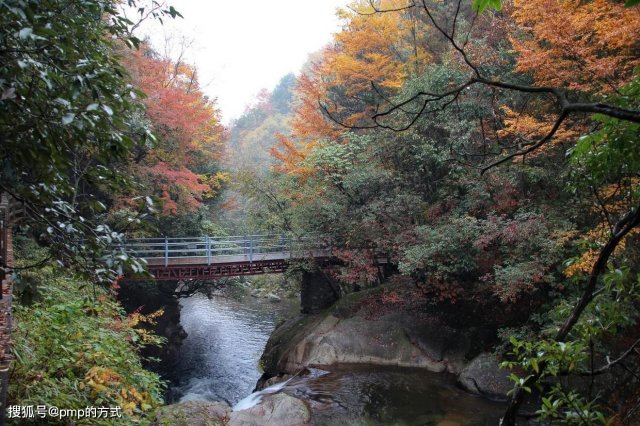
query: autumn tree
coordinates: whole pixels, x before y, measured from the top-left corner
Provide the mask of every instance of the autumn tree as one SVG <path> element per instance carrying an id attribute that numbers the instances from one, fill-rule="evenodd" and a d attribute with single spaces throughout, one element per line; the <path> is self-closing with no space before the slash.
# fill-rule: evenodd
<path id="1" fill-rule="evenodd" d="M 278 232 L 289 227 L 286 220 L 278 220 L 270 209 L 281 210 L 278 204 L 281 200 L 276 177 L 272 175 L 271 167 L 277 162 L 270 154 L 270 150 L 277 144 L 281 135 L 290 133 L 291 112 L 294 100 L 294 90 L 297 80 L 294 74 L 288 74 L 281 79 L 272 91 L 261 90 L 254 101 L 237 120 L 233 121 L 230 126 L 227 153 L 224 160 L 232 175 L 231 182 L 221 204 L 222 210 L 222 220 L 231 232 L 242 233 L 259 229 L 265 232 Z"/>
<path id="2" fill-rule="evenodd" d="M 199 85 L 197 71 L 182 61 L 161 57 L 146 43 L 140 49 L 129 53 L 125 58 L 125 65 L 130 72 L 132 83 L 144 93 L 143 101 L 146 107 L 142 119 L 150 123 L 157 139 L 154 144 L 142 138 L 135 147 L 133 171 L 141 180 L 162 202 L 162 215 L 182 215 L 195 212 L 208 200 L 212 199 L 221 192 L 221 187 L 227 176 L 220 170 L 218 164 L 221 158 L 225 132 L 219 121 L 219 113 L 214 101 L 204 95 Z"/>
<path id="3" fill-rule="evenodd" d="M 584 339 L 596 339 L 594 330 L 583 326 L 594 303 L 604 309 L 611 279 L 606 270 L 631 256 L 624 248 L 640 221 L 640 212 L 634 178 L 637 173 L 632 134 L 637 133 L 640 114 L 637 110 L 637 76 L 634 72 L 638 59 L 636 30 L 640 14 L 637 8 L 626 8 L 611 1 L 596 1 L 587 3 L 546 1 L 526 2 L 515 1 L 505 9 L 513 19 L 510 41 L 517 54 L 514 75 L 495 73 L 491 63 L 482 62 L 482 34 L 476 33 L 477 41 L 468 43 L 470 30 L 456 24 L 464 5 L 458 4 L 451 26 L 436 13 L 438 6 L 425 1 L 420 5 L 408 4 L 405 9 L 420 8 L 429 22 L 450 45 L 450 49 L 468 68 L 467 76 L 448 86 L 416 88 L 416 93 L 401 99 L 380 96 L 380 110 L 370 117 L 380 127 L 401 130 L 415 125 L 419 120 L 466 98 L 481 95 L 483 90 L 500 106 L 491 108 L 504 123 L 495 126 L 493 135 L 486 133 L 481 120 L 482 145 L 469 145 L 467 150 L 488 160 L 480 169 L 494 173 L 497 165 L 526 158 L 537 164 L 540 152 L 560 142 L 574 141 L 580 133 L 587 133 L 570 152 L 577 171 L 577 186 L 590 189 L 605 221 L 594 246 L 581 261 L 589 263 L 576 304 L 559 303 L 565 313 L 556 332 L 532 347 L 516 345 L 515 352 L 532 373 L 519 382 L 504 420 L 505 424 L 514 424 L 516 412 L 526 390 L 541 377 L 557 374 L 553 356 L 536 360 L 531 353 L 551 354 L 568 339 L 575 343 L 570 357 L 570 372 L 584 360 Z M 547 400 L 552 402 L 540 413 L 548 417 L 571 415 L 581 409 L 578 421 L 597 421 L 598 415 L 592 401 L 580 400 L 573 392 L 554 387 Z M 617 316 L 620 324 L 632 324 L 636 321 L 626 316 Z M 545 156 L 557 157 L 558 150 L 551 149 Z M 582 118 L 581 113 L 598 114 L 586 119 Z M 532 78 L 531 85 L 516 80 Z M 633 304 L 635 296 L 630 295 L 626 302 Z M 599 328 L 600 336 L 611 331 Z M 386 11 L 371 4 L 380 14 Z M 459 36 L 460 32 L 468 32 L 466 39 Z M 612 348 L 601 347 L 605 354 Z M 636 343 L 623 353 L 630 353 Z M 571 399 L 573 406 L 563 405 Z M 589 359 L 594 360 L 593 347 Z"/>
<path id="4" fill-rule="evenodd" d="M 637 181 L 638 87 L 637 8 L 611 1 L 571 2 L 550 1 L 508 2 L 477 0 L 472 2 L 365 2 L 354 4 L 354 21 L 397 22 L 397 29 L 416 21 L 428 36 L 428 60 L 417 74 L 388 62 L 372 71 L 367 85 L 356 71 L 371 57 L 361 52 L 347 55 L 350 25 L 336 39 L 342 40 L 319 55 L 299 84 L 300 100 L 291 138 L 283 139 L 275 156 L 283 162 L 280 170 L 299 183 L 298 195 L 291 205 L 314 229 L 332 236 L 335 248 L 358 247 L 386 255 L 421 289 L 428 303 L 455 303 L 463 313 L 472 308 L 466 298 L 512 329 L 512 362 L 530 374 L 516 379 L 516 388 L 504 422 L 513 425 L 519 403 L 535 383 L 548 383 L 553 375 L 603 375 L 627 362 L 640 341 L 621 338 L 622 329 L 637 337 L 637 257 L 636 228 L 640 220 Z M 575 389 L 549 385 L 539 416 L 552 419 L 598 422 L 606 416 L 597 404 L 608 404 L 605 394 L 578 393 Z M 365 267 L 344 278 L 356 282 L 371 278 Z M 503 7 L 503 12 L 476 14 L 477 10 Z M 378 50 L 382 53 L 398 39 L 390 37 Z M 626 386 L 630 399 L 639 397 Z M 597 367 L 600 359 L 615 360 Z M 335 70 L 345 63 L 345 75 Z M 625 376 L 634 384 L 633 371 Z M 537 336 L 530 340 L 514 336 Z"/>
<path id="5" fill-rule="evenodd" d="M 297 90 L 296 112 L 291 125 L 295 138 L 281 138 L 279 149 L 273 150 L 273 155 L 281 161 L 283 170 L 292 169 L 303 170 L 288 160 L 289 156 L 304 158 L 320 139 L 338 139 L 345 129 L 325 120 L 322 110 L 318 108 L 321 103 L 345 124 L 357 123 L 375 110 L 378 87 L 393 92 L 399 90 L 409 75 L 420 71 L 429 58 L 420 37 L 415 34 L 415 22 L 410 18 L 394 14 L 362 16 L 362 12 L 369 7 L 367 1 L 355 1 L 346 9 L 340 11 L 338 15 L 344 23 L 342 31 L 336 34 L 333 43 L 311 58 L 309 65 L 298 81 Z M 392 7 L 400 2 L 395 0 L 385 0 L 383 4 Z"/>
<path id="6" fill-rule="evenodd" d="M 66 265 L 74 265 L 108 283 L 129 257 L 113 244 L 123 238 L 121 233 L 107 225 L 106 211 L 111 201 L 111 195 L 132 187 L 130 176 L 123 170 L 138 134 L 147 135 L 150 129 L 133 123 L 140 110 L 136 92 L 123 77 L 126 73 L 118 61 L 116 42 L 133 46 L 140 42 L 130 32 L 133 23 L 119 14 L 117 1 L 9 1 L 0 1 L 0 162 L 0 189 L 18 201 L 24 211 L 23 225 L 41 243 L 50 247 L 50 256 Z M 155 9 L 153 16 L 178 16 L 174 8 L 161 6 Z M 142 207 L 144 198 L 133 201 L 136 208 Z M 143 2 L 137 2 L 140 11 L 148 10 Z M 141 218 L 133 214 L 128 226 Z"/>

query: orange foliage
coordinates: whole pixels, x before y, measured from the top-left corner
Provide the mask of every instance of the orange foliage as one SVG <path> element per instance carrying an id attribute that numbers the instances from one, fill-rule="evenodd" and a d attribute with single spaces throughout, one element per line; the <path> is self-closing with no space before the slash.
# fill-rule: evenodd
<path id="1" fill-rule="evenodd" d="M 599 250 L 593 248 L 589 248 L 581 254 L 580 258 L 567 266 L 564 271 L 565 276 L 570 277 L 582 274 L 586 275 L 591 272 L 599 254 Z M 597 243 L 599 246 L 603 246 L 611 236 L 611 229 L 604 223 L 602 223 L 594 229 L 589 230 L 586 234 L 585 239 L 592 243 Z M 635 238 L 640 234 L 640 230 L 636 228 L 629 233 L 622 239 L 621 239 L 613 253 L 614 257 L 624 252 L 630 239 Z"/>
<path id="2" fill-rule="evenodd" d="M 629 81 L 634 67 L 640 64 L 638 56 L 638 31 L 640 27 L 640 7 L 625 8 L 623 1 L 603 0 L 584 1 L 572 0 L 513 0 L 513 14 L 516 23 L 529 34 L 525 37 L 512 37 L 511 41 L 518 54 L 517 69 L 522 72 L 528 72 L 532 74 L 537 84 L 553 86 L 602 94 L 612 92 Z"/>
<path id="3" fill-rule="evenodd" d="M 226 177 L 221 175 L 198 174 L 194 171 L 220 158 L 223 150 L 224 129 L 219 122 L 219 113 L 214 102 L 208 99 L 199 88 L 196 70 L 184 63 L 175 63 L 168 59 L 159 57 L 146 46 L 139 50 L 130 52 L 123 59 L 124 64 L 129 71 L 133 84 L 147 95 L 144 99 L 146 119 L 150 121 L 159 139 L 158 144 L 146 152 L 135 171 L 148 187 L 153 188 L 163 202 L 163 215 L 173 215 L 197 210 L 205 199 L 216 195 Z"/>
<path id="4" fill-rule="evenodd" d="M 634 67 L 640 65 L 638 54 L 638 29 L 640 25 L 640 8 L 625 8 L 622 2 L 610 0 L 595 0 L 587 2 L 575 0 L 513 0 L 510 10 L 515 24 L 511 32 L 510 41 L 518 55 L 516 66 L 518 71 L 530 74 L 538 85 L 549 86 L 602 95 L 615 91 L 631 79 Z M 504 128 L 498 132 L 498 137 L 512 137 L 513 143 L 523 146 L 530 145 L 545 136 L 551 129 L 557 117 L 548 113 L 549 104 L 530 107 L 526 112 L 517 113 L 504 106 Z M 577 135 L 587 130 L 576 126 L 585 124 L 573 119 L 565 121 L 552 140 L 529 155 L 536 156 L 543 154 L 559 143 L 574 141 Z M 568 124 L 575 126 L 568 130 Z"/>
<path id="5" fill-rule="evenodd" d="M 298 101 L 294 117 L 291 124 L 294 142 L 289 139 L 281 138 L 276 148 L 271 151 L 272 155 L 282 162 L 280 170 L 293 173 L 305 171 L 299 164 L 321 139 L 341 140 L 345 129 L 327 118 L 319 105 L 325 105 L 333 117 L 347 125 L 371 124 L 368 118 L 374 113 L 378 103 L 383 103 L 372 84 L 389 96 L 395 94 L 402 86 L 411 72 L 415 72 L 430 59 L 424 49 L 417 47 L 410 33 L 413 24 L 401 13 L 366 14 L 372 12 L 369 1 L 357 0 L 350 4 L 351 10 L 342 10 L 337 13 L 344 22 L 342 31 L 334 35 L 334 43 L 321 51 L 298 81 L 297 88 Z M 402 0 L 382 0 L 380 8 L 390 9 L 405 5 Z"/>
<path id="6" fill-rule="evenodd" d="M 269 150 L 272 157 L 280 161 L 280 164 L 275 167 L 276 171 L 295 174 L 302 177 L 308 176 L 314 171 L 302 164 L 310 151 L 310 150 L 314 148 L 315 143 L 308 143 L 298 146 L 290 139 L 278 133 L 277 137 L 278 141 L 276 145 Z"/>

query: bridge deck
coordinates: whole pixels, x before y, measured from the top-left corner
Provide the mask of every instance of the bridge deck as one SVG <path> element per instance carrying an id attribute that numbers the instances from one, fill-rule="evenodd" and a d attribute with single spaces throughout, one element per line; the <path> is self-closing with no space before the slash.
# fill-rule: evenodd
<path id="1" fill-rule="evenodd" d="M 250 236 L 179 238 L 160 238 L 131 240 L 127 241 L 127 249 L 138 257 L 145 259 L 149 271 L 157 280 L 204 279 L 242 275 L 251 275 L 284 271 L 292 259 L 327 258 L 331 256 L 331 249 L 312 237 L 294 239 L 281 235 L 252 235 Z"/>

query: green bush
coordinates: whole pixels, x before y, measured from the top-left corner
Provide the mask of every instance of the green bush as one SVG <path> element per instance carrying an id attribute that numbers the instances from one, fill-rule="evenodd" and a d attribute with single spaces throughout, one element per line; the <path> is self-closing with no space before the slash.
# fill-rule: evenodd
<path id="1" fill-rule="evenodd" d="M 146 344 L 157 344 L 160 339 L 132 327 L 141 320 L 140 315 L 127 318 L 122 308 L 108 291 L 79 280 L 59 269 L 44 267 L 29 273 L 31 279 L 38 277 L 38 296 L 32 305 L 14 305 L 15 325 L 13 344 L 16 359 L 11 370 L 8 405 L 33 406 L 35 411 L 38 405 L 56 406 L 61 409 L 79 409 L 87 407 L 121 407 L 123 417 L 102 419 L 90 418 L 80 420 L 72 418 L 60 421 L 45 417 L 44 421 L 59 424 L 122 424 L 145 423 L 145 413 L 162 403 L 163 384 L 158 376 L 143 369 L 137 349 Z M 26 424 L 25 418 L 9 420 L 19 424 Z"/>

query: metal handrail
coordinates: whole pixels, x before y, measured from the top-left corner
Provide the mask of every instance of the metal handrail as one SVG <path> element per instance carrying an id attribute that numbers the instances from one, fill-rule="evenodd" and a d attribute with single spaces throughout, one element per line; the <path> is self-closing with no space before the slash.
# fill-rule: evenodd
<path id="1" fill-rule="evenodd" d="M 255 234 L 246 236 L 213 236 L 191 237 L 162 237 L 131 239 L 125 241 L 124 248 L 138 257 L 149 259 L 164 259 L 164 265 L 168 266 L 170 259 L 191 258 L 203 258 L 209 266 L 215 258 L 243 255 L 251 263 L 256 256 L 267 255 L 276 255 L 280 253 L 282 258 L 304 257 L 304 254 L 327 248 L 318 237 L 310 236 L 299 238 L 294 238 L 283 235 L 273 234 Z"/>

